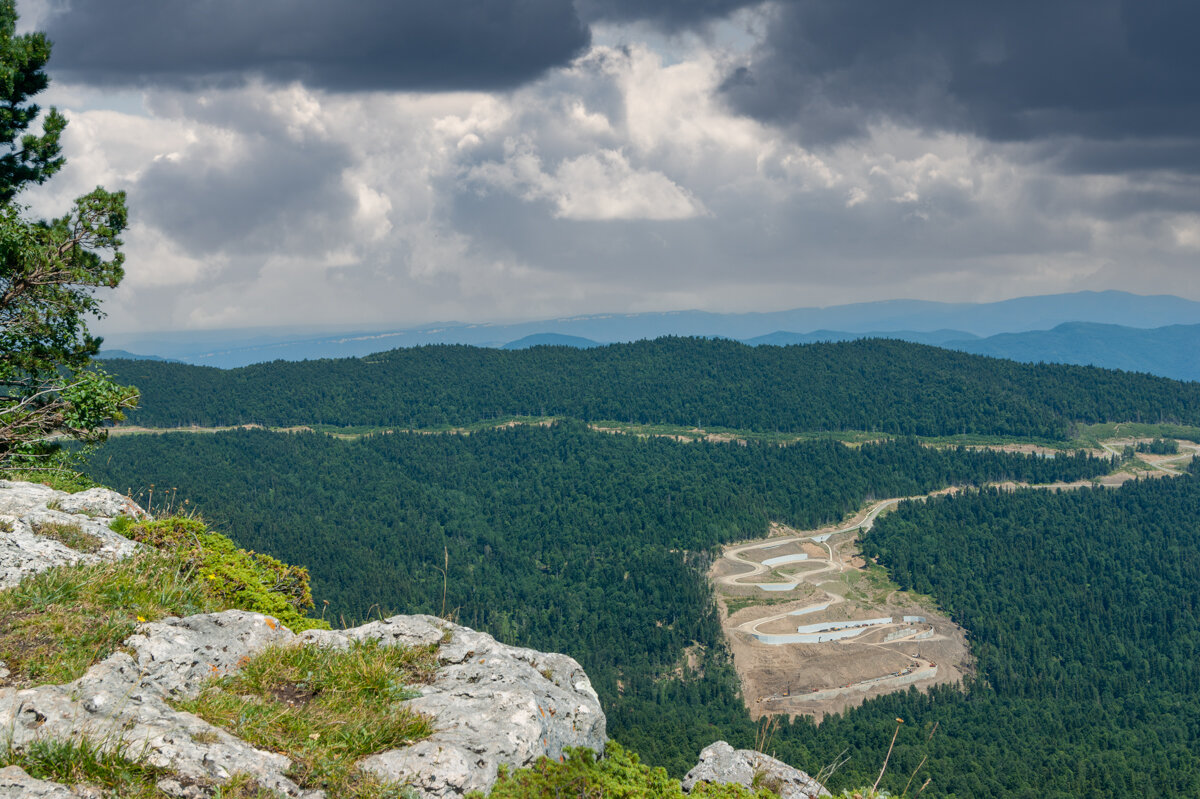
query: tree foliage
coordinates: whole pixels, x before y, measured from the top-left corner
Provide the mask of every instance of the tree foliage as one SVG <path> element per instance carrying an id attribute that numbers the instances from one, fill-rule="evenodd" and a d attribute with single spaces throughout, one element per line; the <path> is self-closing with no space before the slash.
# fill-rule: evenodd
<path id="1" fill-rule="evenodd" d="M 732 341 L 669 337 L 582 350 L 566 347 L 539 347 L 514 351 L 443 345 L 400 349 L 363 358 L 261 364 L 230 370 L 146 361 L 110 361 L 108 367 L 143 390 L 144 404 L 135 417 L 138 424 L 153 426 L 258 424 L 427 427 L 468 424 L 497 417 L 557 415 L 579 419 L 788 432 L 860 430 L 934 436 L 968 434 L 1063 438 L 1079 423 L 1140 421 L 1200 424 L 1200 384 L 1089 367 L 1021 364 L 892 340 L 874 340 L 779 347 L 752 347 Z"/>
<path id="2" fill-rule="evenodd" d="M 49 80 L 43 69 L 50 56 L 51 46 L 44 34 L 39 32 L 15 35 L 17 18 L 14 0 L 1 0 L 0 5 L 0 154 L 0 203 L 9 204 L 24 185 L 42 183 L 60 169 L 65 162 L 61 155 L 60 137 L 67 121 L 56 109 L 51 108 L 42 123 L 42 135 L 27 132 L 42 110 L 29 100 L 48 86 Z"/>
<path id="3" fill-rule="evenodd" d="M 116 385 L 104 372 L 89 367 L 90 358 L 98 353 L 100 340 L 87 332 L 87 318 L 100 315 L 96 289 L 115 287 L 123 276 L 122 233 L 127 223 L 125 192 L 109 192 L 99 188 L 77 199 L 69 213 L 50 222 L 29 220 L 14 197 L 25 185 L 42 183 L 63 165 L 58 139 L 67 121 L 53 109 L 44 117 L 42 135 L 25 132 L 41 112 L 29 99 L 49 83 L 42 69 L 50 53 L 49 44 L 41 33 L 15 36 L 16 13 L 12 1 L 0 3 L 0 150 L 6 151 L 0 157 L 0 467 L 26 465 L 53 452 L 52 440 L 63 435 L 91 442 L 103 436 L 103 425 L 136 404 L 136 390 Z"/>

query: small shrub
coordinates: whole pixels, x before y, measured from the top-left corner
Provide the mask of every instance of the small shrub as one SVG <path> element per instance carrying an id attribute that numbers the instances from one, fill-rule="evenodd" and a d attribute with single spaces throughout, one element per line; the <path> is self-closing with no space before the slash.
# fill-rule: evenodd
<path id="1" fill-rule="evenodd" d="M 109 528 L 114 532 L 125 537 L 129 537 L 129 531 L 135 522 L 135 520 L 127 516 L 119 516 L 112 519 L 109 524 Z"/>
<path id="2" fill-rule="evenodd" d="M 76 551 L 86 553 L 95 553 L 103 547 L 103 541 L 94 535 L 83 531 L 77 523 L 47 522 L 35 522 L 31 526 L 34 533 L 41 536 L 55 540 Z"/>
<path id="3" fill-rule="evenodd" d="M 304 567 L 288 565 L 270 556 L 240 549 L 228 537 L 211 531 L 204 522 L 195 517 L 177 516 L 164 519 L 127 524 L 123 535 L 158 549 L 175 552 L 193 566 L 206 591 L 226 608 L 237 608 L 274 616 L 295 632 L 313 628 L 329 629 L 328 622 L 307 617 L 304 612 L 313 607 L 308 570 Z"/>
<path id="4" fill-rule="evenodd" d="M 598 761 L 593 750 L 585 748 L 570 748 L 560 763 L 544 757 L 528 768 L 502 772 L 490 794 L 491 799 L 558 799 L 562 797 L 579 797 L 583 799 L 685 799 L 679 781 L 672 780 L 663 768 L 652 768 L 641 763 L 637 755 L 611 740 L 606 747 L 604 759 Z M 777 799 L 776 795 L 764 789 L 754 790 L 738 785 L 699 784 L 689 796 L 711 799 Z M 476 792 L 467 795 L 471 799 L 483 799 L 483 794 Z"/>

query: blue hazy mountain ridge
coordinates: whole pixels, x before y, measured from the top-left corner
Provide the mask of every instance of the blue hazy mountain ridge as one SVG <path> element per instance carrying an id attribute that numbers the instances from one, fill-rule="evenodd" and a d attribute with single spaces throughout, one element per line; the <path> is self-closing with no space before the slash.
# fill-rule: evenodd
<path id="1" fill-rule="evenodd" d="M 1200 303 L 1170 295 L 1145 296 L 1116 291 L 1084 292 L 1018 298 L 990 303 L 947 303 L 919 300 L 894 300 L 760 313 L 718 313 L 699 311 L 594 315 L 507 324 L 438 323 L 398 330 L 349 331 L 278 329 L 195 331 L 155 334 L 109 335 L 108 345 L 196 364 L 227 368 L 274 360 L 296 360 L 361 356 L 400 347 L 445 343 L 500 347 L 528 336 L 551 334 L 584 338 L 599 343 L 625 342 L 671 335 L 713 337 L 748 340 L 782 331 L 842 331 L 860 336 L 877 331 L 903 331 L 912 336 L 950 330 L 981 337 L 1052 328 L 1066 322 L 1095 322 L 1138 328 L 1200 324 Z"/>
<path id="2" fill-rule="evenodd" d="M 1072 322 L 1059 325 L 1050 330 L 1000 334 L 982 339 L 946 342 L 942 346 L 971 353 L 1027 362 L 1050 362 L 1095 366 L 1154 374 L 1179 380 L 1200 381 L 1200 325 L 1172 325 L 1150 329 L 1139 329 L 1109 324 Z"/>
<path id="3" fill-rule="evenodd" d="M 603 345 L 593 340 L 582 337 L 550 333 L 529 335 L 505 344 L 500 348 L 505 350 L 522 349 L 537 346 L 565 346 L 579 348 L 591 348 Z"/>
<path id="4" fill-rule="evenodd" d="M 155 355 L 147 355 L 135 353 L 120 349 L 104 349 L 99 353 L 98 358 L 103 359 L 145 360 L 181 363 L 177 359 L 166 358 Z"/>
<path id="5" fill-rule="evenodd" d="M 888 338 L 929 345 L 946 347 L 953 343 L 964 343 L 979 337 L 960 330 L 910 331 L 870 331 L 863 333 L 845 331 L 820 330 L 807 333 L 797 333 L 782 331 L 742 340 L 745 344 L 782 346 L 828 342 L 848 341 L 863 338 Z"/>

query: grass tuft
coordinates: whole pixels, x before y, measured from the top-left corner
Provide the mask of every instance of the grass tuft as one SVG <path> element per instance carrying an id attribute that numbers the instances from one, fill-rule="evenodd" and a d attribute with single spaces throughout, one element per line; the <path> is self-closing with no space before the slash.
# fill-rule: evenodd
<path id="1" fill-rule="evenodd" d="M 89 666 L 115 651 L 126 638 L 133 634 L 139 621 L 153 621 L 168 615 L 184 616 L 219 609 L 196 581 L 170 553 L 145 552 L 115 563 L 56 567 L 24 579 L 18 586 L 0 592 L 0 658 L 11 672 L 9 681 L 20 686 L 68 682 L 81 676 Z"/>
<path id="2" fill-rule="evenodd" d="M 409 685 L 429 681 L 436 666 L 435 647 L 383 646 L 374 641 L 356 643 L 346 649 L 313 646 L 279 645 L 267 648 L 244 663 L 236 673 L 213 681 L 197 698 L 177 703 L 179 708 L 193 713 L 260 748 L 282 752 L 294 761 L 291 777 L 305 787 L 325 789 L 331 796 L 346 797 L 402 796 L 405 787 L 380 780 L 357 769 L 355 763 L 364 756 L 408 745 L 431 734 L 431 720 L 406 709 L 401 702 L 416 695 Z"/>
<path id="3" fill-rule="evenodd" d="M 121 750 L 107 749 L 87 738 L 69 740 L 36 740 L 20 752 L 10 747 L 0 751 L 0 767 L 17 765 L 32 777 L 68 785 L 85 785 L 102 789 L 105 794 L 136 799 L 156 799 L 167 796 L 156 785 L 168 772 L 130 758 Z"/>
<path id="4" fill-rule="evenodd" d="M 131 756 L 125 745 L 107 746 L 85 737 L 67 740 L 36 740 L 20 751 L 10 746 L 0 750 L 0 767 L 18 766 L 32 777 L 70 786 L 85 786 L 99 790 L 105 796 L 121 797 L 125 799 L 166 799 L 171 796 L 157 787 L 159 780 L 172 779 L 186 786 L 199 786 L 216 799 L 281 799 L 277 793 L 259 787 L 252 777 L 236 773 L 220 785 L 207 781 L 195 782 Z"/>
<path id="5" fill-rule="evenodd" d="M 76 523 L 53 522 L 35 522 L 31 526 L 35 534 L 57 541 L 74 550 L 85 553 L 95 553 L 103 547 L 103 541 L 94 535 L 86 532 Z"/>

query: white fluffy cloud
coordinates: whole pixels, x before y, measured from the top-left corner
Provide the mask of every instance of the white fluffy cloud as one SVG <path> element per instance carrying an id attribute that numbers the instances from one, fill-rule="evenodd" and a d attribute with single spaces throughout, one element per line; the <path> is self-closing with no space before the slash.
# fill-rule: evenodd
<path id="1" fill-rule="evenodd" d="M 489 162 L 470 168 L 467 178 L 485 187 L 492 187 L 511 192 L 528 201 L 549 200 L 554 205 L 554 217 L 573 220 L 650 220 L 659 221 L 688 219 L 705 213 L 703 206 L 692 195 L 661 172 L 635 169 L 622 151 L 604 149 L 561 160 L 552 174 L 545 172 L 531 141 L 524 139 L 505 141 L 505 159 L 501 162 Z"/>

